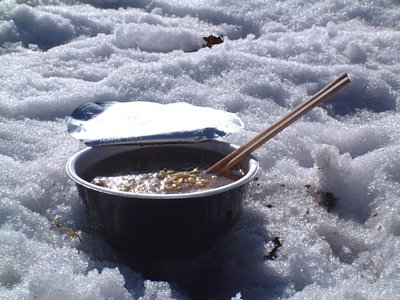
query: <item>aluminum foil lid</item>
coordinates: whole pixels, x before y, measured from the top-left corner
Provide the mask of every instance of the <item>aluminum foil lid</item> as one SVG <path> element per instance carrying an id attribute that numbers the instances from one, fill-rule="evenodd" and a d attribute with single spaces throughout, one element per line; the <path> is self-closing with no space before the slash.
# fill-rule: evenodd
<path id="1" fill-rule="evenodd" d="M 137 101 L 139 102 L 90 102 L 77 107 L 68 120 L 68 132 L 75 138 L 90 146 L 97 146 L 113 144 L 140 144 L 186 142 L 199 142 L 222 137 L 243 128 L 243 122 L 235 114 L 207 107 L 194 106 L 187 103 L 160 104 L 151 102 Z"/>

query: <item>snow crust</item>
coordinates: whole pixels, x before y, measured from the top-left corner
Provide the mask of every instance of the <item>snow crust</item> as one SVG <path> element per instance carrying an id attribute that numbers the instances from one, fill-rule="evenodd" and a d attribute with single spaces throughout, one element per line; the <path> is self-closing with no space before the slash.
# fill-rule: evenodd
<path id="1" fill-rule="evenodd" d="M 400 297 L 400 26 L 400 7 L 397 0 L 358 1 L 340 0 L 246 1 L 82 0 L 41 0 L 23 1 L 3 0 L 0 4 L 0 297 L 4 299 L 395 299 Z M 230 135 L 228 141 L 241 145 L 344 71 L 353 81 L 345 89 L 292 125 L 256 152 L 261 168 L 238 226 L 215 250 L 190 258 L 137 263 L 157 270 L 157 276 L 150 276 L 123 259 L 88 227 L 74 184 L 67 177 L 64 167 L 69 157 L 84 146 L 69 136 L 66 130 L 67 118 L 77 106 L 92 101 L 149 101 L 163 104 L 181 102 L 224 110 L 238 115 L 245 124 L 244 130 Z M 203 36 L 224 36 L 224 43 L 203 49 Z M 81 239 L 69 233 L 72 229 Z M 275 248 L 276 259 L 270 258 Z"/>

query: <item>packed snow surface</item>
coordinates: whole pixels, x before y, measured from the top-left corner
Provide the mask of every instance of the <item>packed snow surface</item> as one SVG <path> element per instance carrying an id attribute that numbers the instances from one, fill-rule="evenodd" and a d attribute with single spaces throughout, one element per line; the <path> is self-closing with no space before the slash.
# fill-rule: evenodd
<path id="1" fill-rule="evenodd" d="M 0 299 L 380 299 L 400 299 L 400 5 L 398 0 L 336 0 L 251 1 L 81 0 L 2 0 L 0 4 Z M 227 137 L 228 142 L 243 144 L 343 72 L 347 72 L 352 82 L 327 102 L 317 107 L 255 152 L 261 167 L 238 225 L 217 248 L 193 257 L 147 263 L 157 270 L 157 276 L 150 276 L 125 261 L 90 229 L 86 222 L 84 209 L 74 184 L 66 175 L 65 164 L 69 157 L 85 146 L 67 134 L 66 126 L 67 118 L 77 106 L 92 101 L 149 101 L 163 104 L 181 102 L 218 109 L 237 114 L 245 125 L 244 129 Z M 203 48 L 203 37 L 223 35 L 223 43 Z"/>

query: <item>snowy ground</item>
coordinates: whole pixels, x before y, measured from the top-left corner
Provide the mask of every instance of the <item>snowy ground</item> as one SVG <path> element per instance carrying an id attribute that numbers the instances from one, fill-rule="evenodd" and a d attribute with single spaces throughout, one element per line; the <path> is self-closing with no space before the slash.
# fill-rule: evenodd
<path id="1" fill-rule="evenodd" d="M 204 1 L 54 0 L 2 0 L 0 7 L 0 299 L 311 299 L 400 299 L 400 5 L 398 0 L 246 1 Z M 122 260 L 113 250 L 95 236 L 86 223 L 83 209 L 72 181 L 67 177 L 64 167 L 68 158 L 84 146 L 66 133 L 66 119 L 76 106 L 89 101 L 129 101 L 142 100 L 166 103 L 181 101 L 237 113 L 245 124 L 245 129 L 228 137 L 228 141 L 241 145 L 342 72 L 348 73 L 353 82 L 327 103 L 315 109 L 256 152 L 261 168 L 239 224 L 216 251 L 188 259 L 179 259 L 155 264 L 160 278 L 147 278 Z M 224 34 L 224 42 L 211 48 L 202 48 L 202 36 Z M 80 233 L 82 242 L 54 225 L 57 218 L 68 228 Z M 270 260 L 273 248 L 277 248 L 276 258 Z"/>

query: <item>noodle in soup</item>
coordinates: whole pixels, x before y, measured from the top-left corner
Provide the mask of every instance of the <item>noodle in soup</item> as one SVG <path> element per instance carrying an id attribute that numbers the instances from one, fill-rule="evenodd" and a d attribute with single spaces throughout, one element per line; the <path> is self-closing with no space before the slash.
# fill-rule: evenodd
<path id="1" fill-rule="evenodd" d="M 105 188 L 126 192 L 144 194 L 165 193 L 192 192 L 210 189 L 229 184 L 234 181 L 228 177 L 211 174 L 199 170 L 199 168 L 196 168 L 190 171 L 177 171 L 164 169 L 157 172 L 153 172 L 142 174 L 130 174 L 111 176 L 98 176 L 92 179 L 91 183 Z"/>
<path id="2" fill-rule="evenodd" d="M 205 172 L 206 169 L 219 159 L 218 154 L 213 152 L 190 151 L 190 155 L 177 149 L 173 148 L 163 152 L 161 155 L 152 151 L 130 157 L 125 154 L 109 158 L 91 172 L 90 183 L 108 189 L 138 194 L 158 194 L 187 193 L 212 189 L 232 183 L 243 176 L 244 172 L 239 168 L 235 169 L 224 176 L 219 176 Z"/>

